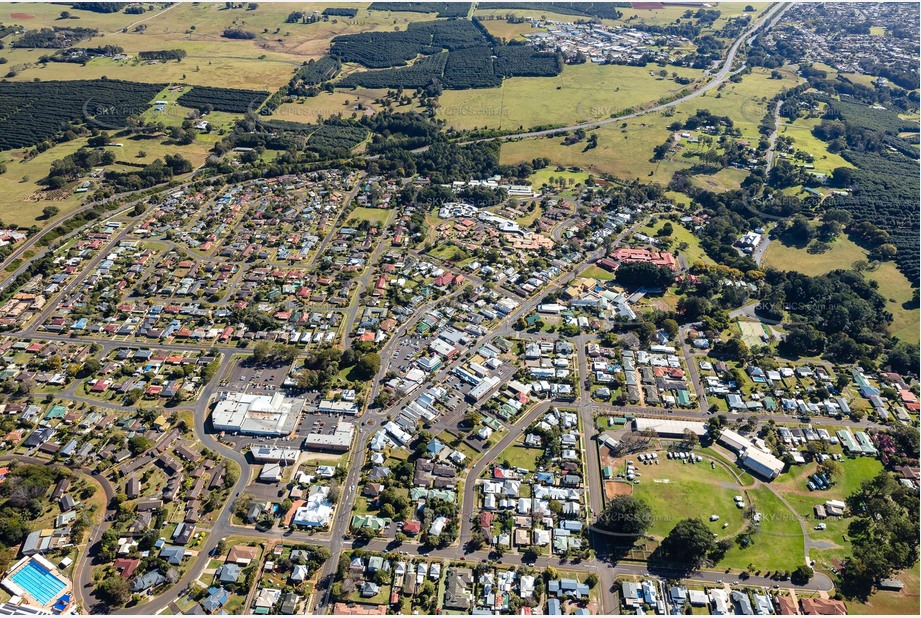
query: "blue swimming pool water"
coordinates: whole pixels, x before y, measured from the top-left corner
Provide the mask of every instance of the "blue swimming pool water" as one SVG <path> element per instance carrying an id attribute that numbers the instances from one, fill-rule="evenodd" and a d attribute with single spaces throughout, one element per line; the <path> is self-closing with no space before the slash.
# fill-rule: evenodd
<path id="1" fill-rule="evenodd" d="M 32 560 L 10 577 L 14 583 L 20 587 L 43 606 L 49 604 L 67 585 L 36 561 Z"/>

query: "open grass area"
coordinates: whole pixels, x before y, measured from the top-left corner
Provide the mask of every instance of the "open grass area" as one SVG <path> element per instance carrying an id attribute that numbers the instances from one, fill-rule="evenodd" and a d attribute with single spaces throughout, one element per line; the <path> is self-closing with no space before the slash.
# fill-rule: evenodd
<path id="1" fill-rule="evenodd" d="M 440 107 L 436 116 L 445 120 L 449 126 L 459 129 L 470 129 L 480 127 L 504 129 L 528 128 L 543 125 L 564 125 L 587 121 L 602 120 L 623 110 L 676 93 L 685 88 L 672 80 L 659 77 L 650 68 L 587 63 L 580 65 L 567 65 L 558 77 L 526 77 L 505 79 L 501 87 L 464 90 L 446 90 L 439 99 Z M 670 67 L 668 72 L 695 79 L 702 75 L 699 70 Z"/>
<path id="2" fill-rule="evenodd" d="M 867 255 L 866 251 L 846 237 L 840 237 L 832 245 L 830 250 L 821 254 L 810 254 L 806 249 L 784 245 L 778 241 L 772 241 L 764 255 L 763 266 L 784 270 L 794 270 L 812 276 L 823 274 L 835 269 L 850 268 L 855 262 L 866 259 Z M 864 277 L 879 282 L 879 291 L 887 300 L 887 310 L 893 314 L 893 320 L 889 330 L 892 334 L 909 343 L 918 343 L 919 339 L 918 325 L 921 320 L 921 309 L 908 307 L 913 293 L 910 281 L 890 262 L 884 262 L 876 270 L 864 272 Z"/>
<path id="3" fill-rule="evenodd" d="M 700 174 L 691 177 L 692 182 L 697 186 L 707 190 L 719 193 L 739 189 L 742 183 L 748 176 L 748 171 L 733 168 L 724 168 L 714 174 Z"/>
<path id="4" fill-rule="evenodd" d="M 532 138 L 502 143 L 500 161 L 504 165 L 531 161 L 534 157 L 547 157 L 554 163 L 564 167 L 577 167 L 596 175 L 607 173 L 622 179 L 667 184 L 675 172 L 690 167 L 691 163 L 679 157 L 669 158 L 656 162 L 650 161 L 654 148 L 662 143 L 669 134 L 666 127 L 673 119 L 664 116 L 650 115 L 619 123 L 611 123 L 593 131 L 598 137 L 598 144 L 596 148 L 584 151 L 584 142 L 569 146 L 564 145 L 562 137 Z"/>
<path id="5" fill-rule="evenodd" d="M 757 569 L 768 570 L 792 570 L 804 562 L 804 550 L 802 529 L 795 515 L 765 486 L 746 492 L 756 511 L 762 513 L 762 520 L 752 537 L 753 543 L 743 549 L 737 543 L 728 551 L 720 566 L 745 569 L 751 562 Z"/>
<path id="6" fill-rule="evenodd" d="M 828 152 L 827 143 L 815 137 L 812 133 L 812 129 L 822 121 L 818 118 L 800 118 L 791 123 L 781 119 L 778 135 L 792 138 L 794 148 L 811 154 L 814 158 L 812 171 L 829 175 L 836 167 L 855 167 L 839 154 Z"/>
<path id="7" fill-rule="evenodd" d="M 584 277 L 591 278 L 603 281 L 609 281 L 614 279 L 614 274 L 606 270 L 595 265 L 592 265 L 585 269 L 579 276 Z"/>
<path id="8" fill-rule="evenodd" d="M 139 15 L 103 14 L 75 9 L 70 11 L 77 19 L 68 21 L 68 25 L 97 28 L 101 34 L 87 41 L 87 45 L 119 45 L 131 56 L 138 51 L 158 49 L 184 49 L 188 55 L 182 62 L 141 63 L 134 60 L 118 61 L 106 59 L 94 60 L 84 66 L 65 63 L 51 63 L 43 69 L 35 61 L 48 50 L 3 50 L 9 60 L 9 68 L 16 68 L 18 80 L 88 79 L 105 77 L 150 82 L 175 82 L 230 87 L 275 90 L 287 82 L 298 65 L 311 58 L 322 56 L 328 49 L 331 38 L 337 35 L 370 31 L 405 29 L 409 22 L 432 20 L 434 15 L 421 13 L 395 13 L 367 10 L 367 5 L 359 7 L 359 14 L 353 19 L 339 17 L 311 24 L 285 24 L 288 14 L 296 8 L 283 3 L 257 3 L 252 11 L 245 3 L 232 10 L 219 3 L 178 3 L 165 10 L 161 8 Z M 5 23 L 21 23 L 31 28 L 59 26 L 60 7 L 52 4 L 25 3 L 16 5 L 15 11 L 0 13 Z M 224 29 L 230 27 L 251 31 L 256 37 L 250 40 L 232 40 L 220 36 Z M 29 17 L 15 19 L 10 13 Z"/>
<path id="9" fill-rule="evenodd" d="M 810 504 L 818 504 L 830 499 L 843 500 L 858 489 L 861 483 L 874 477 L 883 469 L 881 462 L 877 459 L 868 457 L 847 458 L 840 463 L 843 470 L 841 477 L 834 479 L 835 483 L 830 489 L 823 491 L 810 492 L 806 486 L 807 477 L 815 473 L 818 467 L 815 463 L 795 467 L 780 476 L 772 483 L 772 487 L 782 490 L 785 496 L 791 496 L 797 494 L 809 497 Z"/>
<path id="10" fill-rule="evenodd" d="M 0 193 L 3 197 L 0 207 L 0 218 L 4 223 L 28 227 L 35 225 L 42 226 L 44 222 L 35 220 L 46 206 L 57 206 L 63 215 L 80 206 L 83 195 L 73 193 L 73 190 L 56 192 L 53 195 L 61 199 L 44 199 L 52 196 L 37 182 L 46 176 L 52 162 L 75 152 L 85 141 L 75 140 L 54 147 L 27 161 L 23 160 L 23 151 L 8 151 L 0 154 L 0 161 L 7 165 L 7 173 L 0 175 Z"/>
<path id="11" fill-rule="evenodd" d="M 654 521 L 648 532 L 657 537 L 665 537 L 680 519 L 697 517 L 704 521 L 710 529 L 721 537 L 737 534 L 743 528 L 743 510 L 737 508 L 733 499 L 735 495 L 743 495 L 743 490 L 729 472 L 719 465 L 713 467 L 706 461 L 694 465 L 667 459 L 665 451 L 659 451 L 659 465 L 643 465 L 631 457 L 638 466 L 640 484 L 633 487 L 633 495 L 648 503 L 653 511 Z M 618 460 L 615 472 L 622 471 L 623 460 Z M 719 515 L 720 519 L 714 522 L 708 521 L 711 514 Z"/>
<path id="12" fill-rule="evenodd" d="M 706 264 L 711 265 L 715 263 L 704 251 L 701 247 L 699 239 L 689 230 L 683 224 L 676 222 L 671 222 L 673 228 L 673 232 L 670 238 L 673 239 L 672 250 L 684 254 L 686 260 L 689 266 L 697 262 L 702 262 Z M 648 224 L 639 229 L 638 232 L 646 235 L 653 236 L 665 224 L 663 219 L 654 224 Z M 687 243 L 687 249 L 679 251 L 677 246 L 682 243 Z"/>
<path id="13" fill-rule="evenodd" d="M 707 109 L 714 114 L 731 117 L 735 125 L 742 133 L 742 138 L 756 142 L 761 137 L 758 128 L 760 122 L 769 111 L 768 100 L 780 92 L 797 86 L 803 81 L 791 71 L 781 70 L 783 79 L 772 79 L 770 70 L 755 67 L 751 73 L 744 76 L 739 83 L 725 82 L 720 86 L 692 100 L 676 106 L 675 121 L 695 113 L 699 109 Z"/>
<path id="14" fill-rule="evenodd" d="M 364 207 L 356 207 L 348 216 L 347 221 L 368 221 L 374 224 L 381 225 L 385 225 L 393 213 L 393 210 Z"/>
<path id="15" fill-rule="evenodd" d="M 526 469 L 532 472 L 536 470 L 536 460 L 542 454 L 542 449 L 532 448 L 527 448 L 517 443 L 504 450 L 495 461 L 502 462 L 508 461 L 510 466 L 518 468 Z"/>
<path id="16" fill-rule="evenodd" d="M 303 123 L 314 123 L 321 117 L 326 118 L 338 114 L 349 117 L 360 112 L 354 108 L 360 103 L 364 108 L 377 112 L 379 108 L 373 101 L 383 95 L 387 91 L 372 89 L 359 89 L 355 90 L 337 90 L 330 93 L 324 91 L 314 97 L 305 97 L 294 102 L 283 104 L 272 113 L 268 118 Z M 400 108 L 398 111 L 407 111 Z"/>
<path id="17" fill-rule="evenodd" d="M 866 252 L 846 237 L 841 237 L 833 242 L 829 251 L 819 254 L 809 254 L 805 247 L 801 248 L 784 244 L 776 240 L 772 241 L 764 255 L 763 266 L 768 267 L 773 267 L 780 270 L 792 270 L 812 276 L 823 274 L 835 269 L 850 268 L 855 262 L 866 258 Z"/>

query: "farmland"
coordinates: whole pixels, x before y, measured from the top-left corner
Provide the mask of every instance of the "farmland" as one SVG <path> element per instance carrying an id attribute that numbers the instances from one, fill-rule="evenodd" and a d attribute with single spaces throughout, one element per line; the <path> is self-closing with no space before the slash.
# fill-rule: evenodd
<path id="1" fill-rule="evenodd" d="M 604 119 L 625 109 L 673 94 L 684 88 L 670 79 L 652 75 L 649 68 L 587 63 L 565 66 L 559 76 L 548 77 L 508 78 L 497 88 L 445 91 L 440 98 L 440 108 L 437 115 L 455 129 L 469 129 L 477 127 L 508 129 L 561 125 Z M 701 73 L 693 69 L 671 68 L 680 76 L 696 79 Z M 598 83 L 610 83 L 615 85 L 610 89 L 599 89 Z"/>

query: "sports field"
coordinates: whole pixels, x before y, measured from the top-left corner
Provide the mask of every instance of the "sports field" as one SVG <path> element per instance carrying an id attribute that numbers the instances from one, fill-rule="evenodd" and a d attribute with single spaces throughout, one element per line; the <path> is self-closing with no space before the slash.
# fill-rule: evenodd
<path id="1" fill-rule="evenodd" d="M 640 484 L 633 486 L 633 495 L 647 502 L 653 511 L 654 521 L 647 533 L 661 538 L 667 535 L 679 520 L 691 517 L 699 517 L 721 538 L 739 533 L 743 526 L 743 511 L 735 505 L 734 496 L 744 494 L 734 477 L 718 463 L 713 469 L 708 460 L 695 464 L 682 463 L 678 460 L 668 460 L 665 451 L 659 451 L 659 465 L 644 465 L 635 457 L 628 457 L 638 468 Z M 614 472 L 622 472 L 625 459 L 619 459 Z M 710 522 L 709 517 L 713 514 L 719 515 L 719 521 Z M 729 523 L 728 527 L 723 527 L 724 523 Z"/>
<path id="2" fill-rule="evenodd" d="M 763 345 L 763 341 L 762 336 L 766 334 L 764 326 L 760 322 L 742 321 L 738 321 L 736 324 L 743 342 L 750 348 L 757 345 Z"/>

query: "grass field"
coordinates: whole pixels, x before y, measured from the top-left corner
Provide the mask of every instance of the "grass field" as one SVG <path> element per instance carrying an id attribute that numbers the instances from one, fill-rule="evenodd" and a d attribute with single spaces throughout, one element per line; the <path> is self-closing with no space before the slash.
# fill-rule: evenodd
<path id="1" fill-rule="evenodd" d="M 693 165 L 697 159 L 683 157 L 684 148 L 657 162 L 650 161 L 654 148 L 664 142 L 669 134 L 666 126 L 693 114 L 699 109 L 708 109 L 714 113 L 730 117 L 742 132 L 744 139 L 755 140 L 759 139 L 758 125 L 767 111 L 767 100 L 782 90 L 795 87 L 801 80 L 791 73 L 784 73 L 783 79 L 771 79 L 768 71 L 756 69 L 739 83 L 728 82 L 718 89 L 675 107 L 672 115 L 652 114 L 603 126 L 596 130 L 598 147 L 583 152 L 584 145 L 563 146 L 561 137 L 538 138 L 502 143 L 501 162 L 511 164 L 530 161 L 537 156 L 547 156 L 552 162 L 565 167 L 578 167 L 593 173 L 610 173 L 619 178 L 667 184 L 675 172 Z M 481 103 L 498 116 L 508 104 L 508 99 L 488 101 L 485 97 Z M 715 182 L 724 187 L 732 187 L 740 174 L 724 172 L 716 176 Z M 543 105 L 545 100 L 554 109 L 561 106 L 554 98 L 552 93 L 543 92 L 532 95 Z M 615 113 L 624 106 L 605 102 L 603 113 L 595 114 L 602 119 Z M 581 100 L 591 102 L 599 91 L 596 80 L 590 85 L 591 91 Z M 580 120 L 581 113 L 568 116 L 558 114 L 549 121 Z M 581 104 L 569 102 L 569 106 L 579 110 Z M 538 103 L 526 106 L 532 114 Z M 491 125 L 481 119 L 474 126 Z M 467 101 L 470 110 L 481 109 Z M 646 94 L 647 100 L 660 95 Z M 575 67 L 567 67 L 562 77 L 566 78 L 566 72 Z M 502 126 L 518 126 L 511 122 L 506 123 Z M 536 83 L 539 79 L 531 79 L 528 83 Z M 603 111 L 595 106 L 594 112 Z"/>
<path id="2" fill-rule="evenodd" d="M 98 28 L 101 34 L 87 41 L 87 45 L 119 45 L 129 54 L 152 49 L 184 49 L 189 56 L 181 62 L 152 64 L 104 59 L 91 61 L 87 66 L 53 62 L 41 69 L 35 61 L 48 50 L 3 50 L 18 75 L 14 79 L 90 79 L 102 77 L 152 82 L 179 82 L 219 86 L 274 90 L 287 83 L 297 66 L 309 59 L 323 55 L 328 49 L 330 39 L 336 35 L 369 31 L 405 29 L 409 22 L 433 19 L 431 14 L 370 11 L 362 6 L 354 19 L 336 18 L 311 24 L 287 24 L 284 19 L 296 8 L 284 3 L 259 3 L 253 11 L 244 7 L 230 10 L 217 3 L 178 3 L 166 9 L 162 7 L 140 15 L 102 14 L 74 9 L 70 12 L 79 19 L 67 21 L 69 25 Z M 60 26 L 60 7 L 52 4 L 25 3 L 17 5 L 15 11 L 0 13 L 3 22 L 27 24 L 30 28 Z M 229 27 L 247 30 L 257 35 L 253 40 L 232 40 L 221 37 L 222 30 Z M 144 26 L 143 32 L 135 32 L 135 24 Z M 345 5 L 330 2 L 322 7 Z M 28 17 L 11 18 L 11 13 Z"/>
<path id="3" fill-rule="evenodd" d="M 56 146 L 27 161 L 22 161 L 22 151 L 8 151 L 0 154 L 0 160 L 6 163 L 8 169 L 5 174 L 0 175 L 0 194 L 3 198 L 0 208 L 0 218 L 5 223 L 26 227 L 43 224 L 35 218 L 41 215 L 43 208 L 50 205 L 57 206 L 63 215 L 73 210 L 82 202 L 81 194 L 65 193 L 65 199 L 43 200 L 33 199 L 44 188 L 36 183 L 46 176 L 52 162 L 75 152 L 84 140 L 77 140 Z"/>
<path id="4" fill-rule="evenodd" d="M 702 262 L 706 264 L 711 265 L 715 263 L 702 249 L 698 238 L 683 225 L 680 223 L 672 222 L 673 232 L 670 238 L 673 239 L 672 249 L 677 252 L 677 246 L 681 243 L 687 243 L 688 247 L 683 253 L 689 266 L 697 262 Z M 644 226 L 637 231 L 653 237 L 665 222 L 661 220 L 655 224 Z"/>
<path id="5" fill-rule="evenodd" d="M 502 462 L 508 461 L 511 467 L 526 469 L 532 472 L 536 470 L 536 460 L 542 453 L 541 449 L 527 448 L 516 443 L 503 451 L 495 461 Z"/>
<path id="6" fill-rule="evenodd" d="M 763 265 L 783 270 L 793 270 L 814 276 L 841 268 L 850 268 L 854 262 L 866 259 L 866 251 L 847 238 L 841 236 L 832 245 L 831 251 L 821 254 L 810 254 L 803 248 L 787 246 L 777 241 L 772 242 L 765 253 Z M 890 261 L 881 264 L 877 270 L 863 273 L 865 277 L 879 282 L 879 291 L 887 300 L 887 309 L 894 315 L 890 330 L 892 334 L 909 343 L 918 343 L 919 339 L 918 325 L 921 320 L 921 311 L 917 308 L 910 309 L 903 306 L 912 299 L 912 288 L 907 278 Z"/>
<path id="7" fill-rule="evenodd" d="M 739 83 L 725 82 L 721 86 L 685 103 L 676 106 L 676 120 L 694 113 L 699 109 L 707 109 L 714 114 L 731 117 L 735 125 L 742 133 L 742 139 L 757 141 L 760 137 L 758 125 L 769 111 L 768 100 L 781 91 L 796 87 L 802 80 L 791 72 L 782 70 L 783 79 L 771 79 L 771 71 L 755 67 L 750 74 L 744 76 Z"/>
<path id="8" fill-rule="evenodd" d="M 664 450 L 659 455 L 659 465 L 642 465 L 637 462 L 641 483 L 633 487 L 633 495 L 646 501 L 653 511 L 654 521 L 648 532 L 657 537 L 665 537 L 680 519 L 700 517 L 713 532 L 723 537 L 737 534 L 743 528 L 743 516 L 742 509 L 737 508 L 733 499 L 734 495 L 742 495 L 743 491 L 729 472 L 719 465 L 712 469 L 707 461 L 696 464 L 684 464 L 679 461 L 667 459 Z M 708 521 L 711 514 L 718 514 L 721 518 L 715 522 Z M 619 460 L 620 466 L 615 467 L 615 471 L 621 471 L 623 460 Z M 725 522 L 731 524 L 724 529 Z"/>
<path id="9" fill-rule="evenodd" d="M 315 123 L 321 116 L 325 118 L 338 114 L 348 117 L 360 113 L 353 108 L 359 103 L 366 108 L 373 111 L 378 111 L 379 107 L 374 103 L 374 99 L 379 98 L 385 94 L 385 90 L 359 89 L 355 91 L 338 90 L 331 93 L 321 92 L 317 97 L 306 97 L 295 102 L 283 104 L 272 113 L 268 118 L 305 123 Z M 409 111 L 400 109 L 397 111 Z"/>
<path id="10" fill-rule="evenodd" d="M 567 182 L 568 187 L 569 179 L 573 179 L 573 186 L 584 183 L 589 175 L 587 172 L 576 172 L 567 170 L 561 171 L 557 171 L 556 166 L 550 166 L 536 171 L 529 177 L 530 184 L 534 187 L 542 187 L 545 183 L 549 185 L 551 176 L 556 179 L 565 178 Z M 559 186 L 555 184 L 552 186 Z"/>
<path id="11" fill-rule="evenodd" d="M 707 190 L 720 193 L 741 188 L 741 184 L 748 176 L 748 172 L 734 168 L 725 168 L 716 173 L 708 175 L 700 174 L 691 177 L 692 182 L 697 186 Z"/>
<path id="12" fill-rule="evenodd" d="M 364 207 L 356 207 L 348 216 L 348 221 L 367 221 L 379 225 L 385 225 L 393 213 L 393 210 Z"/>
<path id="13" fill-rule="evenodd" d="M 778 136 L 787 136 L 792 138 L 794 148 L 808 153 L 813 156 L 814 172 L 828 174 L 838 167 L 852 167 L 854 166 L 838 154 L 829 152 L 826 143 L 812 135 L 811 130 L 821 122 L 819 118 L 801 118 L 791 123 L 782 121 L 778 132 Z"/>
<path id="14" fill-rule="evenodd" d="M 752 538 L 754 542 L 743 550 L 737 543 L 728 551 L 720 566 L 746 568 L 750 563 L 763 570 L 792 570 L 804 562 L 804 550 L 802 529 L 794 514 L 765 486 L 747 492 L 757 512 L 762 513 L 762 521 Z"/>
<path id="15" fill-rule="evenodd" d="M 593 264 L 580 273 L 580 277 L 586 277 L 604 281 L 609 281 L 614 279 L 614 274 Z"/>
<path id="16" fill-rule="evenodd" d="M 449 126 L 459 129 L 470 129 L 480 127 L 507 129 L 526 128 L 542 125 L 564 125 L 603 119 L 624 110 L 677 92 L 685 88 L 671 80 L 651 75 L 653 71 L 649 68 L 586 63 L 581 65 L 567 65 L 558 77 L 543 77 L 513 78 L 505 79 L 501 87 L 469 90 L 446 90 L 439 99 L 440 107 L 436 116 L 445 120 Z M 680 75 L 695 78 L 703 74 L 698 70 L 669 67 L 669 73 L 674 71 Z"/>

